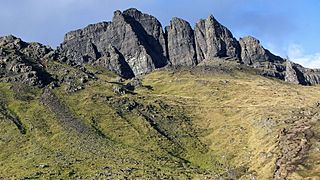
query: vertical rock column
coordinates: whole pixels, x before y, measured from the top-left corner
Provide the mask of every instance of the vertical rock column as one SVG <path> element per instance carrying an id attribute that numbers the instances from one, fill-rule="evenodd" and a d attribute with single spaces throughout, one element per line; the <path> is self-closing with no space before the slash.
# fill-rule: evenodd
<path id="1" fill-rule="evenodd" d="M 195 31 L 195 39 L 197 56 L 198 62 L 200 62 L 206 59 L 210 60 L 216 57 L 233 57 L 238 58 L 240 54 L 240 47 L 238 41 L 234 38 L 232 34 L 227 28 L 222 25 L 211 15 L 205 20 L 201 20 L 196 24 Z"/>
<path id="2" fill-rule="evenodd" d="M 168 39 L 167 41 L 168 45 L 168 52 L 169 58 L 172 64 L 172 65 L 176 66 L 180 65 L 185 66 L 194 66 L 197 64 L 195 47 L 194 34 L 194 33 L 190 25 L 187 21 L 177 18 L 173 18 L 170 23 L 170 24 L 171 25 L 166 27 L 166 32 Z"/>

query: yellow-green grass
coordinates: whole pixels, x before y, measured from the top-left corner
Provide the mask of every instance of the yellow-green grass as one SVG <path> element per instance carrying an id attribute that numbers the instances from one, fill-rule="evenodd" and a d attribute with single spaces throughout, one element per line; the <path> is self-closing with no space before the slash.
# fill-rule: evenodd
<path id="1" fill-rule="evenodd" d="M 249 179 L 251 175 L 258 179 L 272 179 L 276 160 L 279 153 L 277 147 L 277 137 L 279 129 L 287 125 L 283 122 L 301 108 L 313 106 L 320 98 L 320 86 L 304 86 L 289 84 L 282 81 L 256 75 L 251 72 L 234 70 L 230 73 L 212 72 L 201 72 L 201 68 L 193 70 L 158 70 L 141 77 L 144 86 L 152 86 L 152 90 L 141 87 L 134 90 L 135 94 L 117 95 L 111 90 L 115 83 L 110 83 L 117 77 L 112 73 L 101 69 L 97 80 L 92 80 L 87 83 L 84 90 L 74 93 L 67 93 L 64 86 L 54 89 L 54 93 L 66 105 L 76 118 L 82 121 L 87 126 L 102 134 L 103 138 L 98 140 L 93 147 L 98 149 L 99 153 L 95 155 L 83 149 L 87 140 L 72 132 L 67 132 L 51 111 L 39 101 L 43 89 L 27 87 L 23 92 L 32 97 L 30 101 L 19 98 L 12 88 L 17 85 L 0 83 L 1 98 L 8 109 L 18 116 L 22 123 L 27 129 L 26 134 L 20 134 L 14 124 L 7 120 L 0 119 L 1 126 L 0 157 L 0 177 L 5 178 L 37 177 L 44 178 L 53 177 L 57 178 L 92 177 L 102 172 L 104 167 L 112 167 L 113 177 L 124 178 L 123 174 L 115 175 L 120 169 L 129 168 L 136 168 L 132 177 L 141 178 L 152 177 L 153 172 L 158 171 L 157 177 L 170 176 L 183 179 L 188 177 L 201 179 L 205 177 L 216 178 L 220 176 L 238 179 Z M 120 100 L 133 101 L 145 106 L 152 106 L 163 117 L 174 117 L 175 121 L 170 124 L 168 120 L 157 120 L 157 126 L 168 134 L 174 140 L 169 140 L 161 135 L 140 113 L 138 109 L 118 114 L 122 106 L 117 107 L 113 101 L 107 102 L 110 97 L 116 102 Z M 319 149 L 313 148 L 305 161 L 292 176 L 293 179 L 312 177 L 316 179 L 319 175 Z M 319 124 L 314 124 L 314 130 L 317 137 L 311 141 L 315 144 L 319 142 Z M 117 158 L 121 159 L 125 158 L 132 159 L 128 162 L 118 163 Z M 47 164 L 49 168 L 40 168 L 40 164 Z M 95 71 L 95 67 L 88 66 L 88 70 Z M 162 103 L 166 105 L 167 109 L 162 107 Z M 130 162 L 135 160 L 138 164 Z"/>
<path id="2" fill-rule="evenodd" d="M 194 75 L 194 73 L 187 71 L 173 73 L 169 71 L 158 71 L 144 77 L 144 84 L 151 85 L 155 90 L 151 92 L 140 92 L 144 95 L 167 98 L 174 105 L 186 107 L 196 123 L 201 128 L 208 128 L 212 131 L 209 132 L 202 138 L 222 161 L 229 163 L 231 167 L 244 166 L 249 168 L 249 172 L 257 176 L 257 179 L 268 179 L 272 178 L 275 166 L 275 162 L 277 157 L 277 140 L 278 130 L 286 125 L 282 122 L 290 117 L 293 113 L 303 107 L 313 106 L 319 101 L 320 95 L 320 86 L 305 86 L 289 84 L 282 81 L 277 80 L 255 75 L 250 73 L 236 72 L 229 74 L 214 73 L 203 75 Z M 319 168 L 319 163 L 314 163 L 312 168 L 307 172 L 311 174 L 316 173 Z M 249 178 L 244 175 L 244 179 Z"/>

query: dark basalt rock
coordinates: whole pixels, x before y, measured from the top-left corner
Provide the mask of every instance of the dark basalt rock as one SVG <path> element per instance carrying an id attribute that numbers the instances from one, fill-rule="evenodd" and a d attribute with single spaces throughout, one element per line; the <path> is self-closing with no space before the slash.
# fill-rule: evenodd
<path id="1" fill-rule="evenodd" d="M 21 82 L 30 85 L 35 85 L 42 86 L 48 84 L 53 80 L 50 75 L 46 72 L 45 67 L 45 59 L 53 55 L 53 50 L 50 48 L 42 45 L 38 43 L 27 43 L 18 38 L 11 36 L 0 37 L 0 46 L 2 50 L 0 57 L 0 82 Z"/>
<path id="2" fill-rule="evenodd" d="M 241 47 L 241 58 L 243 63 L 249 65 L 253 65 L 258 64 L 261 62 L 270 62 L 281 63 L 285 61 L 285 60 L 280 57 L 273 54 L 269 51 L 263 48 L 261 44 L 260 45 L 260 41 L 253 37 L 249 36 L 241 38 L 239 42 Z"/>
<path id="3" fill-rule="evenodd" d="M 81 30 L 73 31 L 65 35 L 65 39 L 59 49 L 63 56 L 65 56 L 69 60 L 81 63 L 91 63 L 104 56 L 108 56 L 110 44 L 123 57 L 121 63 L 125 63 L 123 66 L 129 65 L 133 74 L 128 73 L 123 71 L 119 72 L 119 68 L 109 68 L 119 74 L 129 78 L 135 76 L 151 72 L 153 69 L 165 66 L 168 62 L 165 56 L 166 55 L 164 34 L 161 25 L 158 20 L 152 16 L 142 13 L 135 9 L 129 9 L 123 13 L 119 11 L 115 12 L 112 22 L 108 22 L 91 25 Z"/>
<path id="4" fill-rule="evenodd" d="M 177 66 L 181 65 L 188 66 L 194 66 L 197 64 L 196 53 L 195 48 L 194 33 L 189 23 L 186 21 L 179 18 L 173 18 L 170 23 L 170 24 L 171 25 L 166 27 L 166 33 L 168 37 L 168 55 L 172 65 Z"/>
<path id="5" fill-rule="evenodd" d="M 46 63 L 48 59 L 56 59 L 69 65 L 76 67 L 85 64 L 90 64 L 103 67 L 114 72 L 124 78 L 131 78 L 149 73 L 156 69 L 171 65 L 175 68 L 179 66 L 193 67 L 203 63 L 210 64 L 209 62 L 215 60 L 239 62 L 253 68 L 258 69 L 261 75 L 277 78 L 291 83 L 307 85 L 320 84 L 320 70 L 308 69 L 273 54 L 262 46 L 256 38 L 250 36 L 241 38 L 238 42 L 229 30 L 218 22 L 212 15 L 198 22 L 193 30 L 187 21 L 177 18 L 173 18 L 170 23 L 165 29 L 164 34 L 161 23 L 154 17 L 141 12 L 136 9 L 132 8 L 122 12 L 120 11 L 115 11 L 114 16 L 111 22 L 103 22 L 90 25 L 82 29 L 72 31 L 66 34 L 63 42 L 55 51 L 50 48 L 37 43 L 27 43 L 13 36 L 8 36 L 0 38 L 0 81 L 7 82 L 22 82 L 33 85 L 43 85 L 50 84 L 52 79 L 46 68 Z M 59 76 L 59 81 L 64 82 L 64 78 Z"/>
<path id="6" fill-rule="evenodd" d="M 232 34 L 227 28 L 223 26 L 211 15 L 205 20 L 201 20 L 196 24 L 195 31 L 195 38 L 197 55 L 198 63 L 206 59 L 208 60 L 212 59 L 216 57 L 239 57 L 240 53 L 240 49 L 238 41 L 234 38 Z"/>
<path id="7" fill-rule="evenodd" d="M 286 81 L 292 83 L 305 85 L 309 85 L 320 84 L 320 70 L 318 69 L 311 69 L 305 68 L 302 66 L 298 64 L 288 61 L 287 66 L 286 73 Z"/>
<path id="8" fill-rule="evenodd" d="M 134 76 L 134 74 L 131 69 L 130 67 L 125 60 L 122 54 L 114 47 L 110 45 L 108 49 L 107 54 L 101 57 L 96 61 L 93 63 L 94 65 L 104 67 L 124 77 L 125 78 L 130 78 Z"/>
<path id="9" fill-rule="evenodd" d="M 142 13 L 136 9 L 135 8 L 131 8 L 123 12 L 123 14 L 126 18 L 126 21 L 131 24 L 131 25 L 133 29 L 137 34 L 142 43 L 145 47 L 148 53 L 152 58 L 156 68 L 159 68 L 164 66 L 167 65 L 168 61 L 167 57 L 165 36 L 162 27 L 161 23 L 154 17 L 150 15 Z"/>

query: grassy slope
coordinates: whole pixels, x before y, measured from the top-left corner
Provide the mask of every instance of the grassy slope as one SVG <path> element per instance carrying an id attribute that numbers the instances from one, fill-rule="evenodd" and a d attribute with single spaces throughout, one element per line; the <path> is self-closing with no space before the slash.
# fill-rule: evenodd
<path id="1" fill-rule="evenodd" d="M 196 123 L 201 128 L 210 128 L 211 130 L 201 139 L 206 142 L 219 158 L 221 162 L 225 161 L 229 165 L 232 173 L 232 168 L 248 168 L 249 173 L 259 177 L 256 179 L 267 179 L 272 178 L 277 151 L 276 147 L 278 130 L 286 125 L 282 122 L 291 116 L 292 112 L 297 111 L 302 107 L 312 106 L 319 101 L 320 91 L 319 87 L 310 87 L 288 84 L 281 81 L 266 78 L 245 73 L 237 72 L 229 74 L 216 74 L 194 75 L 186 70 L 178 73 L 174 73 L 159 71 L 146 76 L 144 80 L 144 84 L 153 86 L 155 91 L 147 94 L 152 96 L 168 98 L 175 105 L 188 107 L 189 111 Z M 296 179 L 301 175 L 307 177 L 312 173 L 316 173 L 319 169 L 319 161 L 316 157 L 319 153 L 319 149 L 316 153 L 311 153 L 309 159 L 312 165 L 309 170 L 305 167 L 305 173 L 296 174 Z M 243 176 L 244 180 L 249 177 Z M 319 177 L 319 173 L 314 175 Z"/>
<path id="2" fill-rule="evenodd" d="M 184 179 L 188 177 L 203 178 L 199 173 L 214 178 L 221 176 L 248 179 L 251 175 L 259 179 L 267 179 L 272 178 L 274 167 L 278 152 L 276 147 L 278 130 L 286 125 L 282 122 L 291 115 L 293 111 L 298 111 L 302 107 L 313 106 L 320 98 L 320 87 L 306 87 L 284 83 L 280 81 L 257 76 L 251 73 L 236 72 L 226 73 L 211 73 L 182 70 L 174 73 L 166 70 L 159 70 L 143 77 L 143 84 L 151 86 L 153 90 L 142 88 L 135 89 L 136 95 L 116 96 L 112 91 L 112 86 L 110 82 L 115 76 L 107 72 L 102 73 L 97 81 L 90 81 L 85 90 L 72 94 L 66 94 L 63 87 L 54 90 L 55 94 L 66 104 L 75 115 L 89 127 L 95 129 L 99 137 L 96 141 L 92 142 L 73 132 L 67 132 L 52 113 L 40 103 L 41 90 L 34 88 L 23 88 L 20 93 L 14 93 L 11 84 L 1 84 L 0 88 L 2 103 L 6 104 L 8 109 L 16 114 L 27 128 L 27 133 L 23 136 L 9 120 L 0 119 L 1 126 L 0 135 L 0 177 L 6 178 L 11 177 L 89 177 L 100 176 L 107 177 L 111 173 L 113 177 L 162 177 L 169 176 Z M 305 165 L 300 167 L 293 177 L 320 176 L 315 172 L 319 172 L 319 150 L 315 147 L 310 153 Z M 116 105 L 120 101 L 139 103 L 142 107 L 127 111 L 120 111 L 126 106 Z M 141 115 L 144 109 L 149 107 L 153 110 L 145 117 Z M 315 129 L 318 133 L 317 138 L 319 138 L 319 125 L 315 125 Z M 148 121 L 148 117 L 154 117 L 153 124 Z M 18 96 L 27 92 L 28 98 Z M 49 166 L 40 168 L 41 163 Z M 107 103 L 108 98 L 113 100 Z M 314 139 L 315 143 L 320 142 Z"/>

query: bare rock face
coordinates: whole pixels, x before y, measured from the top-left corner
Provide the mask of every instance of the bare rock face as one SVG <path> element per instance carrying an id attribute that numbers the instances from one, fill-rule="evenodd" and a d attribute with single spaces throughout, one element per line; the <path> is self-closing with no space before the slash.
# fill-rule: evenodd
<path id="1" fill-rule="evenodd" d="M 284 62 L 284 61 L 281 57 L 273 55 L 271 52 L 263 48 L 263 47 L 260 43 L 260 41 L 253 37 L 249 36 L 241 38 L 240 37 L 241 54 L 241 58 L 244 64 L 250 65 L 254 65 L 255 63 L 266 62 Z"/>
<path id="2" fill-rule="evenodd" d="M 156 68 L 151 55 L 148 53 L 148 49 L 141 42 L 138 33 L 140 33 L 135 31 L 131 24 L 128 23 L 126 17 L 120 11 L 116 11 L 112 22 L 110 26 L 105 33 L 101 34 L 104 40 L 99 43 L 102 45 L 97 45 L 98 48 L 102 47 L 108 47 L 110 44 L 116 48 L 123 56 L 126 62 L 127 62 L 134 73 L 135 76 L 144 74 L 150 72 Z M 106 52 L 105 49 L 100 52 Z"/>
<path id="3" fill-rule="evenodd" d="M 298 64 L 291 62 L 290 61 L 290 66 L 287 66 L 287 71 L 286 69 L 287 76 L 286 81 L 287 79 L 287 82 L 305 85 L 312 85 L 319 84 L 320 82 L 320 70 L 318 69 L 313 69 L 305 68 L 302 66 Z M 294 79 L 294 81 L 291 80 Z"/>
<path id="4" fill-rule="evenodd" d="M 0 56 L 0 82 L 19 82 L 30 85 L 35 85 L 42 86 L 47 84 L 51 82 L 52 80 L 51 76 L 46 72 L 44 60 L 52 55 L 53 50 L 49 48 L 38 43 L 27 43 L 18 38 L 11 36 L 0 37 L 0 47 L 1 51 Z"/>
<path id="5" fill-rule="evenodd" d="M 305 68 L 297 64 L 293 63 L 273 54 L 262 46 L 258 40 L 250 36 L 240 38 L 239 42 L 235 39 L 230 31 L 222 25 L 212 16 L 198 22 L 193 30 L 187 21 L 177 18 L 172 19 L 169 26 L 166 27 L 164 33 L 160 23 L 155 17 L 141 12 L 136 9 L 132 8 L 122 12 L 120 11 L 115 11 L 111 22 L 103 22 L 90 25 L 84 28 L 67 33 L 64 38 L 64 42 L 54 51 L 50 48 L 37 43 L 27 43 L 18 38 L 12 36 L 0 37 L 0 80 L 5 82 L 20 81 L 30 84 L 40 84 L 45 85 L 51 81 L 50 74 L 46 72 L 46 63 L 45 59 L 56 59 L 79 68 L 83 64 L 90 64 L 103 67 L 112 71 L 125 78 L 131 78 L 149 73 L 158 68 L 164 67 L 168 65 L 179 66 L 195 66 L 203 62 L 218 59 L 222 61 L 237 61 L 258 70 L 261 75 L 277 78 L 291 83 L 307 85 L 320 84 L 320 70 L 316 70 Z"/>
<path id="6" fill-rule="evenodd" d="M 112 46 L 124 60 L 129 66 L 133 72 L 132 77 L 150 72 L 156 68 L 164 67 L 168 62 L 166 57 L 164 33 L 163 33 L 161 25 L 158 20 L 152 16 L 142 13 L 135 9 L 130 9 L 124 12 L 116 11 L 113 18 L 112 22 L 107 22 L 91 25 L 83 29 L 67 33 L 64 41 L 59 48 L 63 56 L 73 61 L 81 63 L 91 63 L 104 56 L 108 55 L 108 47 Z M 127 76 L 128 72 L 116 72 L 120 75 Z M 114 68 L 109 69 L 114 71 Z"/>
<path id="7" fill-rule="evenodd" d="M 64 42 L 61 45 L 59 50 L 61 50 L 62 55 L 69 59 L 68 60 L 77 62 L 82 63 L 99 58 L 100 54 L 98 52 L 97 46 L 93 43 L 97 43 L 101 37 L 101 34 L 107 30 L 107 27 L 111 24 L 108 22 L 103 22 L 96 24 L 92 24 L 83 29 L 72 31 L 66 34 L 64 38 Z"/>
<path id="8" fill-rule="evenodd" d="M 166 27 L 166 32 L 168 39 L 168 55 L 172 65 L 177 66 L 181 65 L 184 66 L 195 66 L 197 63 L 195 47 L 194 34 L 193 30 L 188 22 L 179 18 L 173 18 L 170 23 L 170 24 L 171 25 Z"/>
<path id="9" fill-rule="evenodd" d="M 295 76 L 292 71 L 291 71 L 287 73 L 285 69 L 290 69 L 290 64 L 287 64 L 286 60 L 280 57 L 273 54 L 262 46 L 260 43 L 260 41 L 253 37 L 249 36 L 241 38 L 239 42 L 241 47 L 241 60 L 244 64 L 260 70 L 262 71 L 262 75 L 270 77 L 274 77 L 283 80 L 295 82 L 294 77 Z"/>
<path id="10" fill-rule="evenodd" d="M 320 70 L 318 69 L 313 69 L 303 68 L 304 71 L 302 71 L 304 76 L 304 80 L 305 84 L 301 83 L 301 84 L 306 85 L 311 85 L 320 84 Z"/>
<path id="11" fill-rule="evenodd" d="M 97 66 L 104 67 L 118 74 L 121 74 L 123 77 L 128 78 L 133 77 L 134 75 L 130 67 L 127 63 L 122 55 L 118 52 L 116 48 L 110 45 L 108 49 L 107 54 L 101 57 L 96 61 L 93 64 Z"/>
<path id="12" fill-rule="evenodd" d="M 221 25 L 212 15 L 205 20 L 201 20 L 196 24 L 195 31 L 195 38 L 197 55 L 198 63 L 206 59 L 210 60 L 216 57 L 239 57 L 240 53 L 240 49 L 238 41 L 234 38 L 232 34 L 227 28 Z"/>
<path id="13" fill-rule="evenodd" d="M 269 59 L 268 55 L 266 54 L 266 50 L 261 46 L 260 41 L 253 37 L 249 36 L 242 38 L 240 38 L 241 54 L 241 58 L 244 63 L 244 64 L 251 65 L 255 63 L 255 62 L 259 62 L 268 61 Z"/>
<path id="14" fill-rule="evenodd" d="M 162 27 L 161 23 L 154 17 L 150 15 L 146 14 L 143 13 L 134 8 L 131 8 L 123 12 L 123 14 L 125 17 L 127 22 L 131 25 L 133 29 L 137 34 L 140 41 L 146 49 L 148 53 L 152 58 L 156 68 L 162 67 L 166 65 L 167 65 L 168 61 L 167 57 L 165 36 Z"/>
<path id="15" fill-rule="evenodd" d="M 299 81 L 297 73 L 293 66 L 295 65 L 290 61 L 288 59 L 286 62 L 286 68 L 285 81 L 291 83 L 295 84 L 299 84 Z"/>

